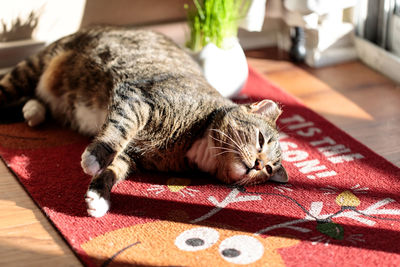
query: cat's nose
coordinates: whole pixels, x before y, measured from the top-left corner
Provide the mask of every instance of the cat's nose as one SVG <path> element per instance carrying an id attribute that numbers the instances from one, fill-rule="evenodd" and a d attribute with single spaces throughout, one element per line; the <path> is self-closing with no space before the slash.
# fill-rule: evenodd
<path id="1" fill-rule="evenodd" d="M 256 159 L 255 164 L 253 168 L 257 170 L 262 170 L 264 168 L 264 164 L 263 160 L 259 159 Z"/>

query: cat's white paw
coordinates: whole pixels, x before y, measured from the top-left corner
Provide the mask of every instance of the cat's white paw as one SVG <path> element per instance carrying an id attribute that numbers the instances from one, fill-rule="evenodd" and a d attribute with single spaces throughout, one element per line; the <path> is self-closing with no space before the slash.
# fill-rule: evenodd
<path id="1" fill-rule="evenodd" d="M 102 197 L 96 192 L 92 190 L 88 190 L 85 197 L 85 201 L 87 205 L 87 211 L 89 215 L 96 218 L 101 217 L 105 215 L 109 209 L 110 205 L 110 202 Z"/>
<path id="2" fill-rule="evenodd" d="M 32 99 L 28 101 L 27 101 L 22 109 L 23 115 L 29 126 L 33 127 L 41 123 L 45 120 L 45 116 L 46 110 L 45 106 L 37 100 L 36 99 Z"/>
<path id="3" fill-rule="evenodd" d="M 81 166 L 84 172 L 89 175 L 93 176 L 97 174 L 100 170 L 100 165 L 96 157 L 86 150 L 85 150 L 81 157 Z"/>

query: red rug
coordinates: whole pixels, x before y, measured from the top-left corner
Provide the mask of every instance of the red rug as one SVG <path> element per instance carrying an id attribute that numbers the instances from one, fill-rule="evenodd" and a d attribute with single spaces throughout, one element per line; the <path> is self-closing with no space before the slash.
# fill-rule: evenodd
<path id="1" fill-rule="evenodd" d="M 152 174 L 131 178 L 113 188 L 111 211 L 105 216 L 98 219 L 87 217 L 84 197 L 90 178 L 82 172 L 79 162 L 80 156 L 89 140 L 74 133 L 49 124 L 37 129 L 31 129 L 23 123 L 6 124 L 0 125 L 0 154 L 33 198 L 54 224 L 83 262 L 89 266 L 120 266 L 125 264 L 140 265 L 219 266 L 237 264 L 250 264 L 254 266 L 400 266 L 400 172 L 397 168 L 267 81 L 250 69 L 250 78 L 242 93 L 256 100 L 267 98 L 281 102 L 284 111 L 278 123 L 284 132 L 281 143 L 284 153 L 284 162 L 291 181 L 285 185 L 267 183 L 263 185 L 244 187 L 229 187 L 203 175 L 185 176 Z"/>

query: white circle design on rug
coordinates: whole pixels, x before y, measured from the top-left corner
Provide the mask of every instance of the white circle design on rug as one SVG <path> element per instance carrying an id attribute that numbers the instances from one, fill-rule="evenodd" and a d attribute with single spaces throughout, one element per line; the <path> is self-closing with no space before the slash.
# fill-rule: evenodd
<path id="1" fill-rule="evenodd" d="M 218 241 L 219 237 L 219 233 L 215 230 L 211 228 L 205 227 L 197 227 L 199 228 L 194 228 L 183 232 L 177 237 L 175 241 L 175 245 L 180 249 L 186 251 L 197 251 L 205 249 L 210 247 Z"/>
<path id="2" fill-rule="evenodd" d="M 227 261 L 231 263 L 238 264 L 247 264 L 252 263 L 260 259 L 264 252 L 264 247 L 256 238 L 246 235 L 236 235 L 222 241 L 219 247 L 219 251 L 222 257 Z"/>

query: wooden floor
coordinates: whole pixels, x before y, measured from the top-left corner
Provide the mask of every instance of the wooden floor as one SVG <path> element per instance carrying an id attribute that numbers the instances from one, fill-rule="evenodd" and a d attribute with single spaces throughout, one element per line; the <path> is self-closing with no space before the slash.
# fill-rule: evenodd
<path id="1" fill-rule="evenodd" d="M 366 145 L 396 165 L 400 167 L 400 88 L 386 78 L 357 61 L 320 69 L 312 69 L 302 65 L 295 65 L 285 60 L 287 56 L 276 49 L 268 49 L 247 51 L 249 64 L 270 80 L 301 100 L 305 104 Z M 0 266 L 80 266 L 81 264 L 60 236 L 32 201 L 24 190 L 4 165 L 0 162 Z"/>

